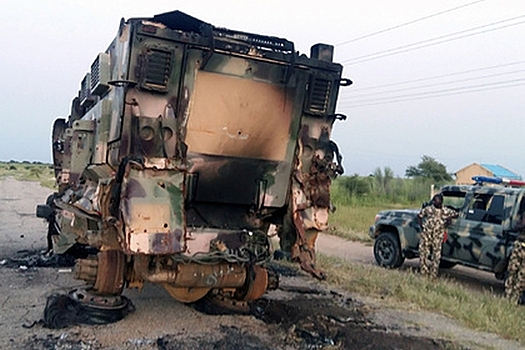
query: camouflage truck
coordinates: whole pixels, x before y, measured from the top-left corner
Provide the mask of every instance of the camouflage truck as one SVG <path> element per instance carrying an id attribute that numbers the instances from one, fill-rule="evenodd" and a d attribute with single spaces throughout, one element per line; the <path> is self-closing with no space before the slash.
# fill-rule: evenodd
<path id="1" fill-rule="evenodd" d="M 444 198 L 443 205 L 458 211 L 459 217 L 451 221 L 446 230 L 446 240 L 444 241 L 440 268 L 450 268 L 458 264 L 486 271 L 493 272 L 498 279 L 504 279 L 513 243 L 519 234 L 514 228 L 525 208 L 524 188 L 518 188 L 479 184 L 475 185 L 456 185 L 444 186 L 440 191 Z M 374 257 L 379 265 L 388 268 L 398 268 L 403 264 L 404 260 L 418 257 L 418 247 L 421 230 L 417 219 L 418 209 L 388 210 L 379 212 L 376 216 L 374 225 L 370 227 L 369 233 L 371 238 L 375 239 L 374 246 Z"/>
<path id="2" fill-rule="evenodd" d="M 95 303 L 118 304 L 118 297 L 126 287 L 141 287 L 146 282 L 161 284 L 177 301 L 192 302 L 211 294 L 242 302 L 259 298 L 266 290 L 277 286 L 277 276 L 267 267 L 272 255 L 269 228 L 276 228 L 282 250 L 314 276 L 323 278 L 323 273 L 315 267 L 315 239 L 328 225 L 331 180 L 343 171 L 339 151 L 330 137 L 334 121 L 346 118 L 335 111 L 339 87 L 352 84 L 350 80 L 341 78 L 342 66 L 333 62 L 333 46 L 322 44 L 312 45 L 310 57 L 296 52 L 293 42 L 285 39 L 219 28 L 178 11 L 148 17 L 122 20 L 116 36 L 107 49 L 97 55 L 80 85 L 80 90 L 72 102 L 70 116 L 54 121 L 52 133 L 52 151 L 58 189 L 36 213 L 50 222 L 48 235 L 53 254 L 64 254 L 78 245 L 90 247 L 95 253 L 76 261 L 75 277 L 88 283 L 74 298 Z"/>

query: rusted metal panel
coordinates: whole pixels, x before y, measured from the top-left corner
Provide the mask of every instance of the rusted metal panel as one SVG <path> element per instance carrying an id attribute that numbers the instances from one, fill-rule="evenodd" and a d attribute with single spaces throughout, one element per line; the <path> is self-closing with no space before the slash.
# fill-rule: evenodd
<path id="1" fill-rule="evenodd" d="M 196 76 L 185 140 L 191 152 L 209 155 L 218 155 L 281 161 L 285 159 L 288 141 L 289 143 L 293 103 L 283 87 L 257 81 L 242 79 L 214 73 L 199 71 Z"/>
<path id="2" fill-rule="evenodd" d="M 182 173 L 172 170 L 137 170 L 130 167 L 128 175 L 123 183 L 121 200 L 122 212 L 125 228 L 125 251 L 129 253 L 154 254 L 172 254 L 184 251 L 184 244 L 183 240 L 185 231 L 183 185 L 184 177 Z"/>

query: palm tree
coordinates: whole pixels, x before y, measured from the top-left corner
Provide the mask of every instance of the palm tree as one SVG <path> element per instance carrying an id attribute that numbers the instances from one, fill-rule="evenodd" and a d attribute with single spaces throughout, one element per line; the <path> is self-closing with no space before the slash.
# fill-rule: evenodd
<path id="1" fill-rule="evenodd" d="M 379 167 L 374 170 L 373 175 L 378 191 L 378 193 L 383 194 L 388 194 L 390 191 L 390 183 L 394 177 L 394 173 L 392 169 L 389 167 L 384 167 L 383 170 Z"/>

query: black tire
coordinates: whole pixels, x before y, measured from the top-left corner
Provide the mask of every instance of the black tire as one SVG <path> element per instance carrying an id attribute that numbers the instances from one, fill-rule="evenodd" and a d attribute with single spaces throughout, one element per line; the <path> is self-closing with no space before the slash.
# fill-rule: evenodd
<path id="1" fill-rule="evenodd" d="M 401 266 L 404 262 L 405 258 L 402 253 L 398 237 L 396 233 L 390 232 L 382 232 L 376 239 L 374 245 L 374 256 L 378 265 L 383 267 L 390 268 L 397 268 Z"/>
<path id="2" fill-rule="evenodd" d="M 102 325 L 116 322 L 122 319 L 128 314 L 134 311 L 135 308 L 129 299 L 123 296 L 118 297 L 119 304 L 108 306 L 102 305 L 98 306 L 77 300 L 73 295 L 75 291 L 72 291 L 68 294 L 54 294 L 48 297 L 44 312 L 43 323 L 46 328 L 57 329 L 64 328 L 73 325 L 85 324 L 90 325 Z"/>
<path id="3" fill-rule="evenodd" d="M 450 269 L 454 267 L 457 263 L 444 260 L 440 260 L 439 268 L 442 269 Z"/>

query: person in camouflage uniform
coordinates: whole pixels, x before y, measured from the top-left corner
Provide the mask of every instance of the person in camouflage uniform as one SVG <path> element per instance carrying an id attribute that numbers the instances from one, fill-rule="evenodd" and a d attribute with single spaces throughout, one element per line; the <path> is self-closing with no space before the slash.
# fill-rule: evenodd
<path id="1" fill-rule="evenodd" d="M 520 222 L 516 225 L 515 229 L 521 232 L 514 243 L 507 270 L 508 274 L 505 283 L 505 295 L 511 302 L 519 304 L 523 303 L 522 295 L 525 291 L 525 213 Z"/>
<path id="2" fill-rule="evenodd" d="M 437 194 L 432 199 L 431 204 L 422 208 L 418 216 L 418 222 L 422 227 L 422 231 L 419 243 L 420 269 L 422 275 L 427 276 L 433 279 L 437 277 L 441 255 L 443 240 L 444 240 L 445 228 L 450 219 L 458 217 L 458 213 L 451 209 L 442 206 L 443 198 L 442 194 Z"/>

